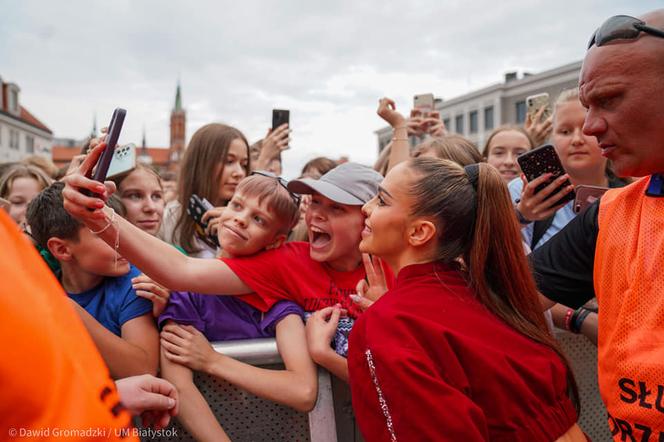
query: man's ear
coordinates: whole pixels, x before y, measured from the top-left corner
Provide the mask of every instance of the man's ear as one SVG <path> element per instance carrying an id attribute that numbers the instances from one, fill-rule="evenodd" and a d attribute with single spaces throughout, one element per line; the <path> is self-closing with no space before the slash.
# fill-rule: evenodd
<path id="1" fill-rule="evenodd" d="M 69 242 L 65 240 L 55 237 L 51 237 L 47 242 L 47 247 L 51 254 L 59 261 L 69 261 L 73 258 L 70 247 Z"/>
<path id="2" fill-rule="evenodd" d="M 420 247 L 425 245 L 434 238 L 437 236 L 437 229 L 434 223 L 428 220 L 420 219 L 413 222 L 409 228 L 408 239 L 410 245 L 414 247 Z"/>
<path id="3" fill-rule="evenodd" d="M 265 247 L 266 251 L 267 250 L 275 249 L 281 246 L 286 241 L 287 237 L 285 234 L 278 234 L 275 238 L 272 243 Z"/>

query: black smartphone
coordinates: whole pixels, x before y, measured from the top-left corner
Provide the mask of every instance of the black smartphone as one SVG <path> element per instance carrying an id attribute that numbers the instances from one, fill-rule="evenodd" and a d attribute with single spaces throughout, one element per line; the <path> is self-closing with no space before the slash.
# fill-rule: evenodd
<path id="1" fill-rule="evenodd" d="M 290 112 L 289 110 L 273 109 L 272 114 L 272 130 L 276 129 L 280 126 L 284 124 L 289 124 Z"/>
<path id="2" fill-rule="evenodd" d="M 96 167 L 88 172 L 87 177 L 103 183 L 105 181 L 110 164 L 113 157 L 126 114 L 126 110 L 121 108 L 116 108 L 113 113 L 106 138 L 106 146 L 99 158 L 97 162 Z M 82 189 L 82 193 L 88 196 L 92 196 L 94 192 L 91 192 L 86 189 Z"/>
<path id="3" fill-rule="evenodd" d="M 550 179 L 536 187 L 535 192 L 536 194 L 555 180 L 566 173 L 562 165 L 553 145 L 547 144 L 525 153 L 517 157 L 517 161 L 528 182 L 546 173 L 551 173 L 552 175 Z M 576 195 L 575 191 L 571 191 L 555 204 L 559 204 L 574 200 Z M 546 198 L 547 199 L 556 194 L 567 186 L 572 184 L 567 180 Z"/>
<path id="4" fill-rule="evenodd" d="M 202 217 L 207 211 L 213 208 L 212 204 L 206 198 L 200 198 L 198 195 L 194 194 L 189 198 L 189 203 L 187 208 L 187 212 L 197 224 L 197 231 L 204 240 L 211 242 L 213 246 L 219 247 L 218 237 L 212 235 L 208 235 L 204 232 L 207 227 L 207 223 L 203 222 Z"/>

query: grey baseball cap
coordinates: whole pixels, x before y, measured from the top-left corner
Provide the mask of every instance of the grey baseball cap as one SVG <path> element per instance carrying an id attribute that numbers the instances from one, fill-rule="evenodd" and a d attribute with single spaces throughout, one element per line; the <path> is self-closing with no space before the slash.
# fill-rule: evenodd
<path id="1" fill-rule="evenodd" d="M 300 194 L 307 194 L 318 193 L 338 203 L 348 205 L 363 205 L 374 197 L 378 192 L 378 187 L 384 176 L 370 168 L 356 163 L 349 162 L 339 165 L 322 176 L 318 180 L 307 178 L 293 180 L 288 183 L 288 190 Z"/>

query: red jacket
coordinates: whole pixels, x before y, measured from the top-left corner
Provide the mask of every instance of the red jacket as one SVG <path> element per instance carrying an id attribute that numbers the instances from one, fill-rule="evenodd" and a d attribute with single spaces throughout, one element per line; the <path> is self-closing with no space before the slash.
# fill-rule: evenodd
<path id="1" fill-rule="evenodd" d="M 500 320 L 476 300 L 459 273 L 441 264 L 427 263 L 406 267 L 399 273 L 395 286 L 357 320 L 350 337 L 348 360 L 354 411 L 360 428 L 367 441 L 518 441 L 552 441 L 564 434 L 577 420 L 576 412 L 568 396 L 565 366 L 553 351 L 521 334 Z"/>

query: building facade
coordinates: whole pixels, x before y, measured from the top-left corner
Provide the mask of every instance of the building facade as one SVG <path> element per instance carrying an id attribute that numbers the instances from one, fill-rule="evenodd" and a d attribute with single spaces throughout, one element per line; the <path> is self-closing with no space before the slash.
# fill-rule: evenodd
<path id="1" fill-rule="evenodd" d="M 184 152 L 185 147 L 186 129 L 186 113 L 182 106 L 181 90 L 179 82 L 178 82 L 174 107 L 171 113 L 170 128 L 170 137 L 169 162 L 168 169 L 175 172 L 179 166 L 180 161 Z"/>
<path id="2" fill-rule="evenodd" d="M 504 82 L 486 87 L 449 100 L 436 100 L 435 105 L 441 116 L 449 133 L 456 133 L 462 135 L 472 141 L 481 150 L 486 140 L 493 129 L 504 124 L 524 124 L 526 116 L 526 97 L 545 92 L 549 94 L 552 104 L 561 92 L 566 89 L 577 87 L 581 65 L 581 60 L 536 74 L 525 73 L 520 79 L 515 72 L 506 73 Z M 379 153 L 389 143 L 392 137 L 392 128 L 386 127 L 375 132 L 378 138 Z"/>
<path id="3" fill-rule="evenodd" d="M 18 161 L 27 156 L 34 154 L 50 158 L 53 134 L 49 128 L 26 109 L 20 102 L 20 88 L 16 83 L 4 82 L 0 76 L 0 162 L 9 162 Z"/>

